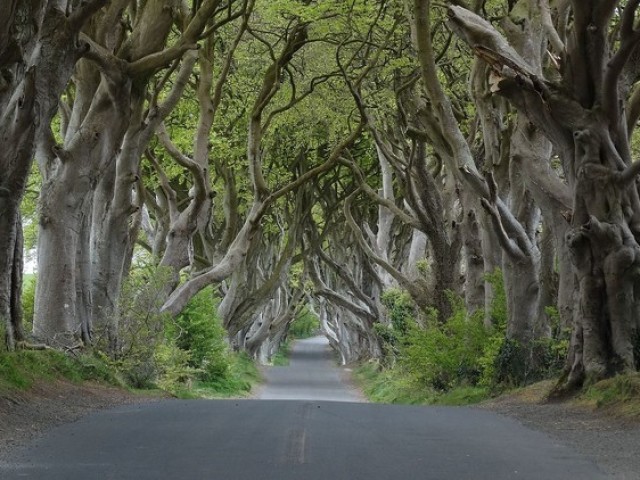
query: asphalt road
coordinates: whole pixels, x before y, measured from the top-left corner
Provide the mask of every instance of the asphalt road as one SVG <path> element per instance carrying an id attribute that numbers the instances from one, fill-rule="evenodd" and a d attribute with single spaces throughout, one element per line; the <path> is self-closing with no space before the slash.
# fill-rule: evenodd
<path id="1" fill-rule="evenodd" d="M 606 478 L 589 460 L 556 443 L 543 434 L 526 429 L 515 421 L 486 411 L 463 408 L 434 408 L 378 405 L 335 401 L 341 399 L 354 399 L 346 386 L 340 394 L 340 374 L 327 358 L 326 345 L 307 341 L 294 349 L 291 366 L 267 371 L 267 385 L 261 394 L 263 398 L 297 398 L 291 400 L 170 401 L 123 407 L 97 413 L 56 429 L 16 454 L 10 463 L 0 464 L 0 479 L 95 480 L 161 480 L 165 479 L 204 480 L 418 480 L 491 480 L 514 479 L 543 480 L 593 480 Z M 305 399 L 315 394 L 321 401 Z"/>
<path id="2" fill-rule="evenodd" d="M 286 368 L 280 367 L 269 367 L 264 372 L 265 384 L 256 397 L 265 400 L 302 400 L 325 401 L 358 402 L 363 400 L 355 390 L 343 382 L 344 372 L 336 366 L 335 357 L 326 338 L 322 336 L 307 339 L 294 342 L 289 358 L 289 364 Z"/>

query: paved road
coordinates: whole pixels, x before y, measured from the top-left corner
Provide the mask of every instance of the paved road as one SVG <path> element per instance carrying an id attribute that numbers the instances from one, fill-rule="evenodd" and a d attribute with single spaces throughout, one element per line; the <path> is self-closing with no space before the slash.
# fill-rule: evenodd
<path id="1" fill-rule="evenodd" d="M 589 460 L 556 443 L 542 434 L 526 429 L 515 421 L 489 412 L 463 408 L 435 408 L 391 406 L 321 400 L 231 400 L 227 401 L 173 401 L 122 407 L 88 416 L 78 422 L 57 428 L 16 455 L 11 464 L 0 464 L 0 479 L 95 480 L 386 480 L 499 480 L 516 479 L 537 480 L 606 479 Z M 325 345 L 307 341 L 295 348 L 290 368 L 280 367 L 281 371 L 270 370 L 267 374 L 268 384 L 261 395 L 294 398 L 315 394 L 324 399 L 352 398 L 348 392 L 340 392 L 339 374 L 327 359 Z M 287 395 L 287 371 L 291 372 L 292 394 Z"/>
<path id="2" fill-rule="evenodd" d="M 344 372 L 336 366 L 335 356 L 332 351 L 326 338 L 321 336 L 295 342 L 292 347 L 289 364 L 286 368 L 280 367 L 270 367 L 264 371 L 265 385 L 258 394 L 258 398 L 268 400 L 303 400 L 356 402 L 362 401 L 362 397 L 358 395 L 356 391 L 344 382 Z"/>

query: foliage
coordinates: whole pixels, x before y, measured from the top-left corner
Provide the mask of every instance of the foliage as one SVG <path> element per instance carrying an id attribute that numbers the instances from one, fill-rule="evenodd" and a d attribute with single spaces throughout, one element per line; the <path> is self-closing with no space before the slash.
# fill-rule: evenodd
<path id="1" fill-rule="evenodd" d="M 440 392 L 423 388 L 412 381 L 397 368 L 389 369 L 382 369 L 373 363 L 369 363 L 359 367 L 355 372 L 355 378 L 369 400 L 378 403 L 407 404 L 452 405 L 466 405 L 480 402 L 488 397 L 490 392 L 487 388 L 467 386 L 454 388 L 446 392 Z"/>
<path id="2" fill-rule="evenodd" d="M 251 360 L 240 355 L 230 353 L 225 338 L 225 332 L 216 314 L 217 301 L 211 288 L 203 290 L 190 301 L 181 314 L 174 319 L 159 312 L 171 274 L 168 269 L 147 265 L 135 267 L 126 283 L 119 304 L 119 342 L 115 353 L 111 353 L 103 340 L 98 350 L 106 361 L 120 372 L 128 384 L 135 388 L 148 388 L 159 387 L 181 398 L 193 398 L 236 395 L 248 392 L 258 377 L 257 369 Z"/>
<path id="3" fill-rule="evenodd" d="M 36 284 L 37 280 L 36 276 L 32 274 L 25 274 L 24 279 L 22 295 L 21 299 L 23 312 L 23 319 L 25 331 L 31 331 L 32 329 L 34 315 L 35 297 Z"/>
<path id="4" fill-rule="evenodd" d="M 525 349 L 513 341 L 506 338 L 507 308 L 502 274 L 499 269 L 487 275 L 486 279 L 493 291 L 493 299 L 489 311 L 491 327 L 487 328 L 484 323 L 484 312 L 480 311 L 470 315 L 462 299 L 450 293 L 449 298 L 452 308 L 452 316 L 443 323 L 438 322 L 436 312 L 426 312 L 426 320 L 416 321 L 420 313 L 407 293 L 397 289 L 388 290 L 381 296 L 390 318 L 390 326 L 376 325 L 375 330 L 383 344 L 385 356 L 382 360 L 383 370 L 380 376 L 385 379 L 389 371 L 396 380 L 386 387 L 374 382 L 377 388 L 381 388 L 383 399 L 388 400 L 397 393 L 402 397 L 406 395 L 412 396 L 417 392 L 432 392 L 418 395 L 419 401 L 434 402 L 433 395 L 448 397 L 448 392 L 455 391 L 461 396 L 460 389 L 471 388 L 470 398 L 482 397 L 490 391 L 507 386 L 516 386 L 555 374 L 561 367 L 567 352 L 568 344 L 567 332 L 560 329 L 560 320 L 556 310 L 552 308 L 546 309 L 552 324 L 554 335 L 551 339 L 539 341 Z"/>
<path id="5" fill-rule="evenodd" d="M 189 353 L 188 365 L 198 371 L 197 376 L 200 381 L 208 382 L 227 376 L 230 368 L 230 361 L 228 349 L 225 339 L 225 331 L 216 315 L 217 303 L 211 288 L 207 288 L 196 295 L 187 305 L 183 311 L 169 328 L 169 336 L 174 336 L 176 344 L 180 349 Z"/>
<path id="6" fill-rule="evenodd" d="M 410 324 L 415 323 L 416 313 L 416 307 L 408 293 L 399 289 L 389 289 L 382 294 L 381 301 L 388 311 L 393 329 L 401 335 L 407 332 Z"/>
<path id="7" fill-rule="evenodd" d="M 182 398 L 224 398 L 242 396 L 248 395 L 253 385 L 260 379 L 260 375 L 255 363 L 249 356 L 244 353 L 231 354 L 230 359 L 230 367 L 227 375 L 210 382 L 194 382 L 191 388 L 178 389 L 175 393 Z"/>
<path id="8" fill-rule="evenodd" d="M 213 288 L 207 288 L 195 296 L 173 323 L 169 323 L 167 329 L 167 339 L 175 345 L 174 352 L 167 351 L 166 364 L 187 364 L 187 370 L 166 371 L 160 383 L 162 387 L 183 398 L 215 398 L 246 395 L 259 378 L 259 373 L 253 360 L 243 353 L 233 353 L 229 351 L 224 328 L 216 314 L 218 300 L 214 295 Z M 182 362 L 172 361 L 171 354 L 176 355 Z"/>
<path id="9" fill-rule="evenodd" d="M 422 386 L 445 392 L 456 385 L 476 385 L 483 374 L 478 359 L 482 357 L 490 334 L 484 327 L 482 312 L 468 316 L 462 299 L 450 294 L 449 298 L 452 305 L 452 315 L 444 324 L 438 323 L 436 315 L 430 314 L 425 328 L 411 323 L 400 347 L 400 363 L 415 382 Z"/>
<path id="10" fill-rule="evenodd" d="M 273 366 L 288 366 L 289 364 L 290 345 L 289 341 L 283 341 L 280 346 L 278 350 L 274 356 L 273 355 L 272 362 Z"/>
<path id="11" fill-rule="evenodd" d="M 108 344 L 109 340 L 105 334 L 97 342 L 98 349 L 107 354 L 113 359 L 113 364 L 122 374 L 128 383 L 135 388 L 152 388 L 159 378 L 165 373 L 182 369 L 186 372 L 188 370 L 185 358 L 177 355 L 169 355 L 166 350 L 172 346 L 165 334 L 165 326 L 170 319 L 168 315 L 160 313 L 166 287 L 170 277 L 170 270 L 153 266 L 140 266 L 133 270 L 123 288 L 119 303 L 119 319 L 118 342 L 115 352 L 111 352 L 112 347 Z M 165 363 L 171 361 L 176 363 Z"/>
<path id="12" fill-rule="evenodd" d="M 12 389 L 24 390 L 29 388 L 38 380 L 66 379 L 75 382 L 79 382 L 92 380 L 105 382 L 116 385 L 121 385 L 120 381 L 108 364 L 98 355 L 89 354 L 73 356 L 54 350 L 19 350 L 15 352 L 0 353 L 0 391 Z"/>
<path id="13" fill-rule="evenodd" d="M 291 338 L 301 339 L 308 338 L 316 335 L 320 327 L 319 319 L 307 309 L 305 308 L 290 325 L 288 333 Z"/>
<path id="14" fill-rule="evenodd" d="M 494 299 L 491 305 L 491 318 L 496 332 L 490 339 L 482 359 L 483 373 L 482 384 L 491 388 L 502 387 L 512 387 L 524 385 L 555 375 L 563 368 L 569 346 L 569 331 L 561 328 L 561 322 L 559 314 L 555 307 L 546 307 L 546 313 L 551 323 L 552 337 L 540 339 L 528 345 L 521 345 L 517 341 L 506 338 L 506 299 L 501 272 L 497 270 L 486 277 L 494 290 Z"/>
<path id="15" fill-rule="evenodd" d="M 385 307 L 390 321 L 389 325 L 378 323 L 374 325 L 374 331 L 380 340 L 383 351 L 383 363 L 387 366 L 393 366 L 399 354 L 398 346 L 404 336 L 407 332 L 409 326 L 416 323 L 417 312 L 416 307 L 408 293 L 399 289 L 390 289 L 382 293 L 381 302 Z"/>

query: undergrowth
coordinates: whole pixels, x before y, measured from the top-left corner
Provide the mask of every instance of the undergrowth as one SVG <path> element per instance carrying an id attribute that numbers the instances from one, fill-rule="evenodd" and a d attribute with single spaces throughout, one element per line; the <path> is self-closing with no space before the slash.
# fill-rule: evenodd
<path id="1" fill-rule="evenodd" d="M 209 381 L 196 381 L 190 385 L 175 389 L 174 393 L 177 397 L 185 399 L 194 398 L 218 398 L 245 397 L 249 395 L 254 384 L 260 380 L 260 373 L 253 360 L 243 353 L 241 354 L 235 354 L 231 357 L 228 375 Z"/>
<path id="2" fill-rule="evenodd" d="M 278 350 L 271 360 L 273 366 L 289 366 L 289 357 L 291 348 L 291 344 L 289 340 L 285 340 L 280 346 Z"/>
<path id="3" fill-rule="evenodd" d="M 603 380 L 596 383 L 587 388 L 588 389 L 579 396 L 578 402 L 596 409 L 600 409 L 612 415 L 633 419 L 640 422 L 640 373 L 629 373 L 616 376 L 612 378 Z"/>
<path id="4" fill-rule="evenodd" d="M 507 311 L 506 300 L 501 271 L 486 275 L 494 293 L 489 313 L 489 325 L 486 324 L 483 311 L 471 313 L 466 310 L 464 300 L 453 294 L 448 294 L 453 314 L 444 322 L 439 321 L 436 310 L 419 310 L 407 292 L 397 289 L 390 289 L 381 296 L 389 319 L 388 325 L 376 324 L 376 332 L 382 345 L 383 356 L 376 366 L 367 365 L 359 369 L 357 375 L 368 397 L 373 401 L 391 403 L 449 404 L 456 405 L 475 403 L 505 390 L 521 386 L 556 374 L 562 366 L 568 344 L 565 332 L 560 332 L 547 340 L 524 346 L 506 338 Z M 549 311 L 549 318 L 559 321 L 558 316 Z"/>
<path id="5" fill-rule="evenodd" d="M 151 265 L 135 267 L 123 289 L 118 308 L 118 335 L 115 343 L 107 330 L 94 332 L 95 345 L 80 355 L 69 355 L 55 350 L 6 352 L 0 353 L 0 389 L 29 389 L 39 378 L 46 381 L 62 378 L 77 382 L 96 380 L 136 390 L 163 390 L 179 397 L 186 398 L 246 396 L 259 378 L 259 372 L 253 361 L 244 354 L 231 352 L 226 339 L 226 333 L 216 312 L 219 301 L 211 288 L 205 289 L 192 299 L 181 314 L 174 319 L 160 312 L 164 296 L 164 287 L 171 272 Z M 33 312 L 33 295 L 28 294 L 23 297 L 25 313 Z M 28 283 L 27 294 L 35 283 L 35 278 Z"/>
<path id="6" fill-rule="evenodd" d="M 486 387 L 468 386 L 459 386 L 444 392 L 421 387 L 411 380 L 410 376 L 405 373 L 399 372 L 397 368 L 380 370 L 376 363 L 368 363 L 356 369 L 354 375 L 357 383 L 363 390 L 369 400 L 376 403 L 419 405 L 467 405 L 477 403 L 485 399 L 490 395 L 490 391 Z"/>
<path id="7" fill-rule="evenodd" d="M 64 379 L 77 383 L 88 381 L 98 381 L 119 386 L 125 386 L 113 368 L 96 356 L 89 354 L 74 356 L 53 350 L 21 350 L 14 352 L 5 352 L 0 355 L 0 390 L 26 390 L 30 388 L 38 381 L 51 381 Z"/>

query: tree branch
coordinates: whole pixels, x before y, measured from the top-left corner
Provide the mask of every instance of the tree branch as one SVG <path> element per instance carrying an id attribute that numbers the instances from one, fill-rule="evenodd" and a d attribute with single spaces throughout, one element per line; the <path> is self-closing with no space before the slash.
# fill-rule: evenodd
<path id="1" fill-rule="evenodd" d="M 74 31 L 79 31 L 89 19 L 111 0 L 86 0 L 81 3 L 80 7 L 76 8 L 69 17 L 68 20 L 69 27 Z"/>

